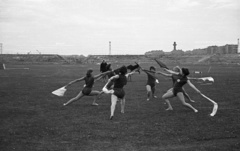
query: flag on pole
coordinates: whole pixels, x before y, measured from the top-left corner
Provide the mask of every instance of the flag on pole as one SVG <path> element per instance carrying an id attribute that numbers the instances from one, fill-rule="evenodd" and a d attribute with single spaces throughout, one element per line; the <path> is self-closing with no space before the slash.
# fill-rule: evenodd
<path id="1" fill-rule="evenodd" d="M 52 92 L 52 94 L 56 95 L 57 96 L 64 96 L 64 94 L 66 91 L 65 85 L 64 87 L 62 87 Z"/>
<path id="2" fill-rule="evenodd" d="M 154 59 L 161 68 L 164 68 L 169 69 L 164 63 L 156 59 Z"/>

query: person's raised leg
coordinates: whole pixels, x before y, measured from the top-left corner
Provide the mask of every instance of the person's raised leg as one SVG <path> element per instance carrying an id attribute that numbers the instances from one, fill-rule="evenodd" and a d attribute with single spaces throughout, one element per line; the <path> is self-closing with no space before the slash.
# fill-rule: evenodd
<path id="1" fill-rule="evenodd" d="M 111 121 L 114 115 L 115 109 L 117 102 L 118 99 L 117 96 L 113 95 L 111 95 L 111 112 L 110 119 Z"/>

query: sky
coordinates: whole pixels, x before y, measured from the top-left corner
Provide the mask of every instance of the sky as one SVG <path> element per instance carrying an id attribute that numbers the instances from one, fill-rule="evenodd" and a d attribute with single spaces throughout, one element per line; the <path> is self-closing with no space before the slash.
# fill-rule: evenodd
<path id="1" fill-rule="evenodd" d="M 22 54 L 34 54 L 38 53 L 45 54 L 76 55 L 105 55 L 109 54 L 109 43 L 111 40 L 111 54 L 115 55 L 134 54 L 143 54 L 148 51 L 155 50 L 162 50 L 166 52 L 172 51 L 174 40 L 177 44 L 177 48 L 185 51 L 200 48 L 205 48 L 213 45 L 222 46 L 228 44 L 237 44 L 237 39 L 240 38 L 240 0 L 0 0 L 0 43 L 2 43 L 2 52 L 8 54 L 13 54 L 17 53 Z"/>

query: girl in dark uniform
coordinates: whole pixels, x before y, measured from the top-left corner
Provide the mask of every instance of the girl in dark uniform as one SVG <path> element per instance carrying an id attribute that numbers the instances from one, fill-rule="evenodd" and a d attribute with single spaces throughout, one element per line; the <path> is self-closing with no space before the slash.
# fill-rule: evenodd
<path id="1" fill-rule="evenodd" d="M 171 105 L 169 100 L 167 99 L 174 97 L 178 97 L 178 98 L 182 103 L 185 106 L 191 109 L 195 112 L 198 112 L 198 110 L 193 107 L 193 106 L 188 103 L 185 102 L 184 95 L 184 91 L 182 87 L 187 83 L 189 84 L 189 86 L 193 88 L 197 93 L 201 93 L 190 81 L 187 76 L 189 75 L 189 70 L 186 68 L 182 68 L 181 72 L 183 74 L 166 69 L 165 70 L 170 73 L 176 75 L 178 75 L 178 77 L 173 87 L 172 91 L 169 91 L 165 93 L 162 97 L 166 102 L 168 104 L 168 108 L 165 110 L 173 110 L 172 106 Z"/>
<path id="2" fill-rule="evenodd" d="M 92 74 L 93 70 L 91 69 L 90 68 L 87 72 L 86 76 L 75 80 L 68 83 L 65 87 L 69 86 L 77 82 L 83 81 L 84 79 L 85 83 L 84 87 L 77 96 L 71 99 L 67 102 L 63 104 L 65 106 L 80 99 L 84 96 L 94 96 L 94 100 L 92 105 L 99 105 L 96 103 L 97 97 L 100 93 L 100 91 L 92 90 L 93 84 L 94 86 L 94 79 L 98 78 L 107 74 L 109 72 L 106 72 L 99 74 L 95 76 L 92 76 Z"/>
<path id="3" fill-rule="evenodd" d="M 111 110 L 110 120 L 112 120 L 114 115 L 115 109 L 118 100 L 119 101 L 121 102 L 121 113 L 124 113 L 125 103 L 125 92 L 123 88 L 127 83 L 127 80 L 128 76 L 136 72 L 137 71 L 134 71 L 130 73 L 127 74 L 127 68 L 124 66 L 122 66 L 119 70 L 119 74 L 115 74 L 117 75 L 111 77 L 108 81 L 106 85 L 104 86 L 103 91 L 105 93 L 111 94 L 111 106 L 110 110 Z M 112 90 L 109 90 L 106 88 L 111 81 L 114 81 L 114 85 Z"/>
<path id="4" fill-rule="evenodd" d="M 107 71 L 108 71 L 107 68 L 108 65 L 106 61 L 104 59 L 100 65 L 100 72 L 103 73 Z M 106 76 L 105 75 L 100 78 L 103 80 L 104 83 L 106 80 Z"/>
<path id="5" fill-rule="evenodd" d="M 150 72 L 152 71 L 152 73 L 147 72 L 146 70 L 142 69 L 142 71 L 144 71 L 147 75 L 147 82 L 146 86 L 147 94 L 147 101 L 149 101 L 152 97 L 156 98 L 158 97 L 154 95 L 155 91 L 155 83 L 157 78 L 155 76 L 155 71 L 156 71 L 155 67 L 151 66 L 150 68 Z"/>
<path id="6" fill-rule="evenodd" d="M 173 71 L 180 73 L 178 74 L 164 73 L 160 71 L 159 71 L 155 73 L 161 74 L 168 77 L 171 77 L 173 83 L 173 87 L 176 82 L 178 78 L 179 79 L 181 75 L 182 77 L 182 72 L 180 67 L 179 66 L 175 66 L 174 68 L 173 66 Z M 189 101 L 194 102 L 195 102 L 195 101 L 191 99 L 189 95 L 188 95 L 183 87 L 182 86 L 183 92 L 183 94 Z M 167 91 L 171 91 L 174 89 L 172 88 L 171 88 Z"/>

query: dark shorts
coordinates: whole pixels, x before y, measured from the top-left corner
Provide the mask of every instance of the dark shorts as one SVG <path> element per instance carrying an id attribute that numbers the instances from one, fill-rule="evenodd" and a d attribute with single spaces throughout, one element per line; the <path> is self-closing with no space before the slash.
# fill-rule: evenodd
<path id="1" fill-rule="evenodd" d="M 150 88 L 155 87 L 155 83 L 151 83 L 147 82 L 149 83 L 145 84 L 150 86 L 152 87 Z"/>
<path id="2" fill-rule="evenodd" d="M 183 89 L 181 88 L 173 88 L 173 92 L 174 96 L 178 96 L 176 95 L 180 92 L 184 93 Z"/>
<path id="3" fill-rule="evenodd" d="M 155 90 L 155 86 L 151 87 L 151 89 L 154 94 Z"/>
<path id="4" fill-rule="evenodd" d="M 89 95 L 91 93 L 92 89 L 90 88 L 84 87 L 82 91 L 83 94 L 85 95 Z"/>
<path id="5" fill-rule="evenodd" d="M 122 89 L 114 88 L 113 91 L 114 89 L 114 93 L 113 94 L 117 96 L 117 97 L 121 99 L 124 98 L 125 94 L 125 91 Z"/>

